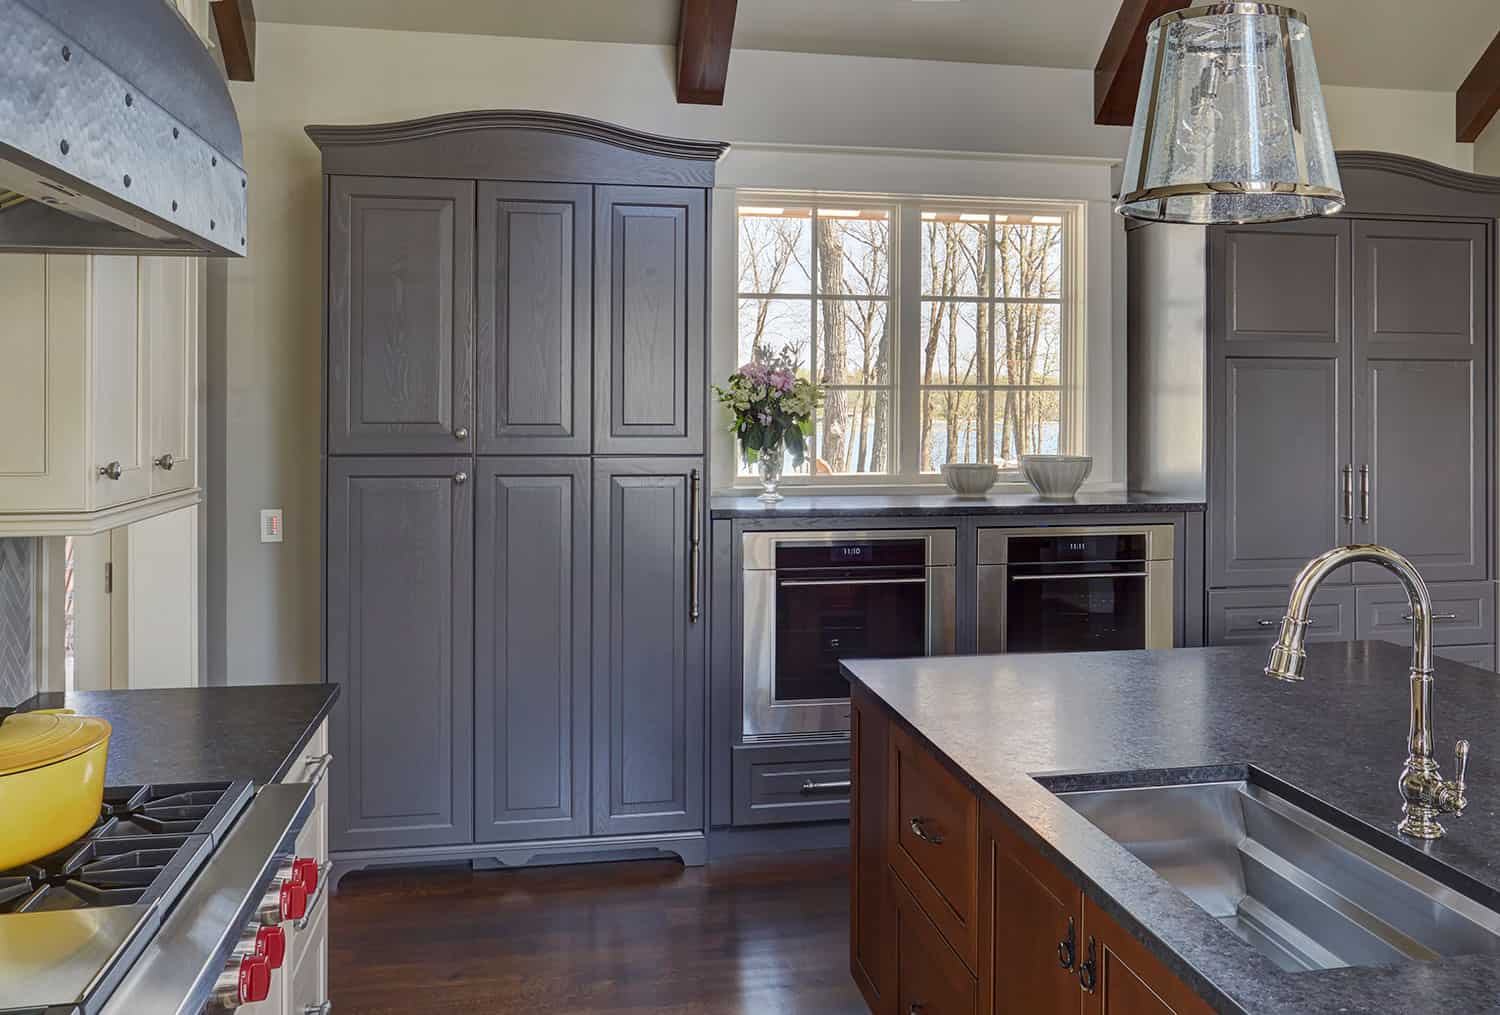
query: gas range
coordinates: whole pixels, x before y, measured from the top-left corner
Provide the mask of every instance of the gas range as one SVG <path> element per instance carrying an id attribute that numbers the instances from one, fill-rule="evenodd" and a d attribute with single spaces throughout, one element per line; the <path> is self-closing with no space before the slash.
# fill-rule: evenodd
<path id="1" fill-rule="evenodd" d="M 258 793 L 249 781 L 113 787 L 106 790 L 99 822 L 75 843 L 31 864 L 0 873 L 0 1015 L 97 1015 L 108 1011 L 197 1013 L 236 959 L 235 948 L 275 880 L 290 881 L 290 847 L 311 805 L 309 786 L 268 786 Z M 170 961 L 197 966 L 176 973 L 183 992 L 180 1000 L 154 994 L 149 1007 L 135 1003 L 142 966 L 157 956 L 175 928 L 192 925 L 197 936 L 191 954 L 178 947 Z M 306 886 L 294 891 L 305 907 Z"/>

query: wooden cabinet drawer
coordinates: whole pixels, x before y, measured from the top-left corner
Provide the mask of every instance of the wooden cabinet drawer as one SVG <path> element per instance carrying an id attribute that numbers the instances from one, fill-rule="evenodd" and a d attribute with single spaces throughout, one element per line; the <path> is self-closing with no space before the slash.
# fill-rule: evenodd
<path id="1" fill-rule="evenodd" d="M 1284 588 L 1212 590 L 1208 594 L 1208 641 L 1209 645 L 1256 644 L 1270 645 L 1275 639 L 1288 605 L 1289 590 Z M 1356 639 L 1355 592 L 1353 588 L 1325 588 L 1314 597 L 1307 637 L 1309 641 L 1346 641 Z"/>
<path id="2" fill-rule="evenodd" d="M 977 1015 L 977 980 L 898 878 L 892 873 L 890 877 L 889 896 L 892 901 L 893 917 L 891 931 L 896 941 L 896 1011 L 901 1015 L 913 1012 L 923 1015 Z"/>
<path id="3" fill-rule="evenodd" d="M 891 795 L 889 808 L 888 849 L 891 866 L 971 971 L 977 967 L 978 841 L 978 807 L 975 795 L 926 750 L 899 728 L 891 727 Z"/>
<path id="4" fill-rule="evenodd" d="M 733 818 L 735 826 L 848 819 L 851 772 L 848 742 L 834 744 L 743 745 L 735 747 L 733 754 Z"/>
<path id="5" fill-rule="evenodd" d="M 1495 641 L 1495 585 L 1489 581 L 1473 582 L 1434 583 L 1428 586 L 1434 613 L 1433 638 L 1436 645 L 1476 645 Z M 1405 591 L 1399 586 L 1359 587 L 1357 594 L 1357 638 L 1376 639 L 1410 646 L 1412 632 L 1411 611 Z"/>

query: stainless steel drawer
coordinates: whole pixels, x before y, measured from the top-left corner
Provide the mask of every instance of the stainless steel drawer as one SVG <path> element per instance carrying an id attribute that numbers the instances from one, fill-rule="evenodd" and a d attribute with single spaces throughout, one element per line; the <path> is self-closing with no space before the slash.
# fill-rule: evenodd
<path id="1" fill-rule="evenodd" d="M 1433 637 L 1435 645 L 1475 645 L 1495 642 L 1495 585 L 1486 581 L 1434 583 L 1428 586 L 1434 613 Z M 1357 588 L 1357 638 L 1376 639 L 1407 645 L 1411 643 L 1410 607 L 1404 591 L 1398 586 L 1373 586 Z"/>
<path id="2" fill-rule="evenodd" d="M 1218 590 L 1208 592 L 1208 645 L 1247 644 L 1270 644 L 1274 641 L 1288 604 L 1290 590 L 1278 588 Z M 1309 641 L 1334 641 L 1353 640 L 1357 637 L 1355 618 L 1355 591 L 1352 587 L 1340 588 L 1325 587 L 1315 596 L 1310 614 Z"/>

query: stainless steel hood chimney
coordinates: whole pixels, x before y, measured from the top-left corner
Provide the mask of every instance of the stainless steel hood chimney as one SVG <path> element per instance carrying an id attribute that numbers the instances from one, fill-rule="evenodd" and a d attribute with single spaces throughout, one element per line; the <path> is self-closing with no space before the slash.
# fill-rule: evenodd
<path id="1" fill-rule="evenodd" d="M 210 53 L 168 0 L 0 0 L 0 251 L 53 251 L 243 256 L 246 250 L 248 187 L 239 122 L 225 82 Z"/>

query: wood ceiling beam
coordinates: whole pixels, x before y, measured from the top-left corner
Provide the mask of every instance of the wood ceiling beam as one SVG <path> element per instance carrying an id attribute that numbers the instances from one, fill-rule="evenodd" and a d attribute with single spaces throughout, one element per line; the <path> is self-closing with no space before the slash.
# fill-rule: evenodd
<path id="1" fill-rule="evenodd" d="M 210 6 L 226 75 L 231 81 L 254 81 L 255 46 L 256 42 L 256 19 L 252 0 L 211 0 Z"/>
<path id="2" fill-rule="evenodd" d="M 677 102 L 682 103 L 718 105 L 723 104 L 737 4 L 737 0 L 682 0 L 678 47 Z"/>
<path id="3" fill-rule="evenodd" d="M 1141 82 L 1145 55 L 1147 29 L 1153 20 L 1161 15 L 1188 7 L 1191 0 L 1123 0 L 1094 71 L 1095 124 L 1128 126 L 1132 123 Z"/>
<path id="4" fill-rule="evenodd" d="M 1457 141 L 1462 142 L 1476 142 L 1500 108 L 1500 34 L 1497 35 L 1456 93 L 1456 113 Z"/>

